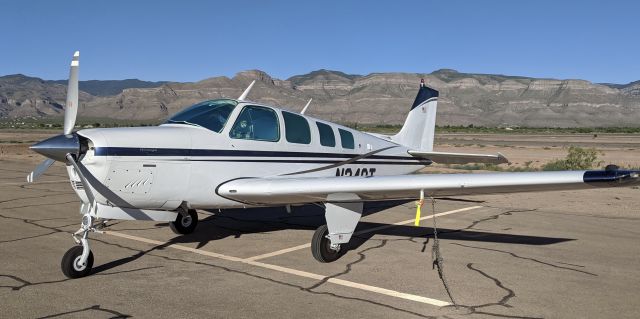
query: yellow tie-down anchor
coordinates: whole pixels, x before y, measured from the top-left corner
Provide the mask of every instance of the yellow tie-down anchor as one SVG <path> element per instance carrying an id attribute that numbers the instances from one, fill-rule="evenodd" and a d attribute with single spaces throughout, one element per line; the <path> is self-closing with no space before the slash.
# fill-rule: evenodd
<path id="1" fill-rule="evenodd" d="M 416 213 L 414 225 L 417 226 L 419 226 L 421 217 L 421 207 L 423 206 L 424 202 L 424 191 L 422 190 L 420 190 L 420 195 L 419 199 L 416 203 Z"/>

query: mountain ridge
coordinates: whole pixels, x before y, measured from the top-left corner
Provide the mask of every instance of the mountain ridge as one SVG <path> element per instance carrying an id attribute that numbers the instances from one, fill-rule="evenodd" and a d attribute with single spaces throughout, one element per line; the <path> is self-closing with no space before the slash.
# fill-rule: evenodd
<path id="1" fill-rule="evenodd" d="M 167 81 L 144 81 L 137 79 L 125 79 L 123 80 L 93 80 L 79 81 L 79 89 L 95 96 L 107 96 L 120 94 L 124 89 L 131 88 L 151 88 L 158 87 L 169 82 Z M 50 80 L 46 82 L 58 84 L 67 85 L 67 80 Z"/>
<path id="2" fill-rule="evenodd" d="M 116 80 L 93 80 L 80 82 L 80 116 L 123 119 L 160 120 L 189 105 L 206 99 L 221 98 L 236 98 L 253 79 L 258 81 L 248 98 L 257 102 L 280 106 L 298 112 L 309 98 L 314 100 L 308 112 L 312 115 L 331 121 L 370 124 L 401 124 L 416 93 L 420 78 L 424 78 L 428 85 L 440 91 L 438 125 L 528 126 L 533 127 L 545 126 L 566 127 L 593 126 L 640 126 L 640 80 L 624 84 L 600 84 L 578 79 L 561 80 L 492 74 L 463 73 L 450 69 L 442 69 L 427 73 L 372 73 L 365 75 L 349 74 L 339 71 L 322 69 L 281 80 L 259 70 L 240 71 L 233 77 L 217 76 L 193 82 L 146 81 L 136 79 Z M 11 118 L 30 116 L 43 117 L 61 115 L 66 93 L 66 80 L 51 81 L 23 75 L 0 76 L 0 117 Z"/>

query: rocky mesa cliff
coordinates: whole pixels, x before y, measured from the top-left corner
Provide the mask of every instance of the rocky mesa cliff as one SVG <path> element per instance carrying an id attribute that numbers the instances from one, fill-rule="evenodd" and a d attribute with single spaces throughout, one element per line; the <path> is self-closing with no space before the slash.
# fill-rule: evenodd
<path id="1" fill-rule="evenodd" d="M 442 125 L 522 126 L 531 127 L 565 127 L 640 126 L 640 81 L 624 84 L 596 84 L 582 80 L 560 80 L 498 75 L 461 73 L 444 69 L 427 74 L 411 73 L 373 73 L 365 76 L 347 74 L 335 71 L 321 70 L 283 80 L 273 78 L 264 72 L 255 70 L 241 72 L 232 78 L 215 77 L 192 83 L 129 81 L 125 83 L 105 82 L 106 89 L 97 81 L 81 82 L 80 111 L 79 116 L 122 119 L 161 120 L 183 108 L 199 101 L 223 97 L 236 98 L 252 80 L 258 80 L 248 98 L 257 102 L 279 106 L 296 111 L 300 111 L 310 97 L 314 99 L 307 113 L 320 118 L 346 123 L 375 124 L 402 124 L 417 91 L 420 78 L 424 78 L 427 85 L 440 91 L 437 124 Z M 0 77 L 0 117 L 53 116 L 62 114 L 66 89 L 63 81 L 49 81 L 18 75 Z"/>

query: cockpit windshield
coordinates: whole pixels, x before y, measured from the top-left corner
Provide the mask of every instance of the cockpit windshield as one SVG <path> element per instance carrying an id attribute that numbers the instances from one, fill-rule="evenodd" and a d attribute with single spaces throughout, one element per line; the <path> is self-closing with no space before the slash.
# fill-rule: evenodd
<path id="1" fill-rule="evenodd" d="M 224 127 L 231 113 L 238 103 L 234 100 L 222 99 L 212 100 L 199 103 L 185 109 L 177 113 L 167 120 L 164 124 L 183 124 L 203 127 L 218 133 L 220 133 Z"/>

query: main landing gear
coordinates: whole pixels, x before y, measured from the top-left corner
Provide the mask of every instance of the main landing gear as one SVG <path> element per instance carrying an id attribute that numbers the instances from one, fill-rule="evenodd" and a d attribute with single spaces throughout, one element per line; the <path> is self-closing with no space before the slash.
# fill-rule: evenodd
<path id="1" fill-rule="evenodd" d="M 182 207 L 178 209 L 179 214 L 177 216 L 175 221 L 168 223 L 172 231 L 177 234 L 188 234 L 192 233 L 195 229 L 197 225 L 198 221 L 198 216 L 195 209 L 191 209 L 187 210 Z"/>
<path id="2" fill-rule="evenodd" d="M 318 261 L 322 263 L 327 263 L 332 262 L 340 258 L 343 252 L 341 250 L 341 244 L 332 244 L 329 237 L 329 233 L 327 225 L 321 225 L 314 233 L 311 243 L 311 249 L 313 257 Z"/>
<path id="3" fill-rule="evenodd" d="M 340 258 L 345 252 L 341 245 L 348 243 L 360 219 L 363 208 L 363 203 L 356 201 L 360 199 L 354 196 L 344 197 L 349 194 L 340 194 L 340 197 L 332 198 L 328 198 L 331 200 L 336 200 L 341 202 L 329 203 L 325 204 L 325 217 L 327 224 L 319 227 L 315 232 L 312 238 L 311 247 L 311 251 L 314 258 L 321 263 L 327 263 L 332 262 Z"/>

